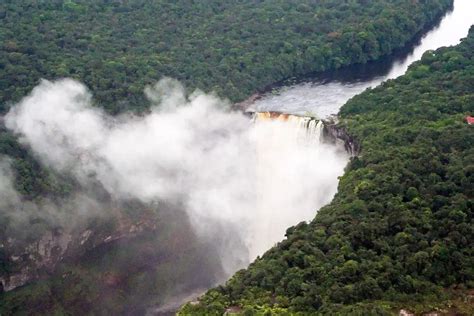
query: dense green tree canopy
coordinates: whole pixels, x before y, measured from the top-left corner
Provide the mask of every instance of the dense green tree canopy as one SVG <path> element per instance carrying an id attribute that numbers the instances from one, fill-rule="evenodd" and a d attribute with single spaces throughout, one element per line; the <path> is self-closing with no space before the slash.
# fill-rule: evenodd
<path id="1" fill-rule="evenodd" d="M 229 1 L 143 0 L 122 1 L 116 0 L 61 0 L 49 1 L 27 0 L 5 0 L 0 2 L 0 106 L 5 107 L 7 102 L 13 102 L 24 96 L 43 78 L 73 77 L 87 84 L 92 90 L 99 104 L 114 113 L 132 108 L 139 111 L 147 106 L 142 94 L 143 88 L 164 76 L 174 77 L 185 82 L 189 87 L 213 91 L 233 101 L 242 100 L 257 90 L 287 77 L 310 72 L 326 70 L 379 58 L 406 44 L 420 30 L 430 24 L 452 4 L 452 0 L 432 0 L 428 1 L 396 0 L 358 1 L 324 0 Z"/>
<path id="2" fill-rule="evenodd" d="M 456 289 L 461 302 L 463 290 L 474 288 L 474 127 L 466 124 L 465 115 L 474 115 L 474 27 L 459 46 L 426 52 L 421 60 L 412 65 L 406 75 L 389 81 L 350 100 L 340 111 L 341 125 L 360 141 L 362 150 L 359 156 L 352 159 L 340 183 L 338 192 L 331 204 L 321 209 L 310 224 L 302 223 L 287 230 L 287 238 L 254 262 L 247 270 L 240 271 L 224 286 L 209 291 L 198 305 L 187 305 L 182 313 L 220 313 L 230 306 L 240 306 L 250 312 L 270 310 L 274 312 L 297 311 L 316 313 L 372 313 L 378 315 L 389 313 L 392 307 L 403 306 L 416 302 L 442 305 L 447 298 L 445 288 Z M 467 314 L 473 313 L 472 305 L 463 312 Z"/>
<path id="3" fill-rule="evenodd" d="M 5 0 L 0 2 L 0 112 L 4 113 L 11 105 L 30 92 L 40 78 L 52 79 L 72 77 L 86 83 L 95 96 L 97 105 L 112 113 L 143 110 L 149 107 L 142 94 L 143 87 L 165 76 L 178 78 L 191 88 L 213 91 L 234 101 L 241 100 L 267 85 L 289 77 L 374 60 L 403 46 L 450 7 L 453 0 L 334 0 L 274 1 L 252 0 L 235 1 L 99 0 Z M 472 182 L 472 171 L 461 171 L 456 166 L 467 163 L 469 156 L 462 154 L 453 168 L 446 160 L 457 156 L 454 152 L 462 152 L 462 142 L 455 137 L 445 139 L 446 155 L 438 159 L 436 145 L 423 144 L 422 152 L 402 151 L 408 158 L 418 153 L 419 164 L 381 159 L 397 156 L 379 151 L 382 141 L 401 143 L 402 136 L 398 136 L 370 121 L 358 126 L 379 102 L 363 98 L 347 106 L 345 117 L 352 133 L 363 141 L 364 155 L 351 163 L 351 169 L 341 182 L 341 192 L 333 204 L 320 212 L 319 219 L 310 225 L 301 225 L 288 231 L 289 239 L 230 282 L 228 287 L 209 293 L 205 299 L 220 311 L 228 304 L 256 305 L 262 302 L 278 302 L 282 308 L 315 309 L 337 302 L 347 303 L 399 293 L 398 283 L 409 293 L 433 284 L 450 285 L 467 279 L 471 272 L 464 261 L 466 254 L 449 246 L 448 239 L 455 245 L 471 232 L 466 224 L 471 218 L 472 206 L 460 192 L 459 185 Z M 177 260 L 160 234 L 150 234 L 117 247 L 111 246 L 99 254 L 88 254 L 78 262 L 65 262 L 50 278 L 0 296 L 0 312 L 5 315 L 33 311 L 45 314 L 127 312 L 126 307 L 154 303 L 159 292 L 166 292 L 166 285 L 176 280 L 164 278 L 175 265 L 179 265 L 184 275 L 192 274 L 185 267 L 193 260 L 207 260 L 194 249 L 187 250 L 180 260 L 163 263 L 161 256 Z M 0 128 L 0 155 L 11 158 L 17 190 L 25 200 L 65 197 L 76 184 L 49 171 L 1 125 Z M 442 221 L 446 213 L 450 219 L 439 238 L 435 252 L 430 252 L 425 244 L 415 245 L 418 240 L 432 242 L 425 236 L 430 227 L 418 230 L 419 217 L 412 218 L 411 207 L 431 208 L 436 205 L 426 216 Z M 465 130 L 464 124 L 449 125 L 432 109 L 434 120 L 427 132 L 435 143 L 443 138 L 442 128 Z M 120 276 L 122 283 L 113 291 L 101 283 L 100 277 L 110 269 Z M 424 176 L 390 185 L 400 179 L 408 179 L 415 166 L 425 170 L 434 187 L 424 188 Z M 440 272 L 459 269 L 453 280 L 446 275 L 434 283 L 424 280 L 434 274 L 433 269 Z M 0 247 L 0 274 L 4 274 L 15 270 Z M 422 65 L 412 76 L 416 78 L 426 76 L 427 88 L 433 65 Z M 472 99 L 461 93 L 465 98 L 452 103 L 453 117 Z M 8 219 L 0 217 L 0 241 L 8 239 Z M 444 260 L 425 272 L 427 263 L 434 254 Z M 461 53 L 450 61 L 450 67 L 456 68 L 466 57 Z M 401 124 L 411 117 L 397 116 L 383 124 Z M 459 206 L 455 212 L 447 208 L 451 201 L 449 194 L 453 194 Z M 378 129 L 383 130 L 371 146 L 372 139 L 364 136 Z M 428 152 L 433 156 L 435 172 L 423 158 Z M 154 264 L 150 271 L 139 259 L 146 256 Z M 450 225 L 459 225 L 459 235 L 450 236 Z M 401 280 L 395 279 L 396 272 L 413 270 Z M 429 203 L 423 198 L 425 189 L 435 193 Z M 445 81 L 445 92 L 450 87 L 456 88 L 457 80 Z M 393 209 L 400 211 L 389 222 L 386 213 Z M 400 177 L 394 168 L 407 168 L 407 175 Z M 35 229 L 25 231 L 26 238 L 35 238 Z M 153 250 L 153 244 L 164 244 L 161 253 Z M 407 127 L 404 132 L 416 138 L 417 132 Z M 380 191 L 381 198 L 372 200 L 375 189 Z M 407 263 L 395 260 L 398 255 L 408 258 Z M 378 176 L 384 169 L 389 169 L 382 181 Z M 389 190 L 394 197 L 383 199 L 388 193 L 381 190 Z M 390 238 L 380 237 L 390 228 Z M 370 269 L 384 273 L 363 274 Z M 376 97 L 383 99 L 384 92 L 377 92 Z M 416 107 L 406 99 L 403 104 Z M 435 58 L 433 63 L 445 64 Z"/>
<path id="4" fill-rule="evenodd" d="M 52 79 L 63 77 L 73 77 L 87 84 L 99 105 L 114 113 L 130 110 L 140 111 L 148 107 L 142 92 L 144 87 L 166 75 L 180 79 L 190 87 L 214 91 L 233 100 L 241 100 L 260 88 L 290 76 L 335 68 L 345 65 L 375 59 L 404 45 L 419 31 L 433 22 L 452 5 L 452 0 L 419 1 L 403 0 L 353 1 L 328 0 L 309 1 L 195 1 L 139 0 L 125 1 L 105 0 L 91 1 L 79 0 L 71 1 L 6 0 L 0 2 L 0 113 L 5 112 L 11 104 L 28 94 L 41 78 Z M 51 177 L 16 140 L 10 133 L 0 126 L 0 154 L 12 157 L 16 176 L 16 189 L 30 199 L 47 194 L 65 194 L 68 186 Z"/>

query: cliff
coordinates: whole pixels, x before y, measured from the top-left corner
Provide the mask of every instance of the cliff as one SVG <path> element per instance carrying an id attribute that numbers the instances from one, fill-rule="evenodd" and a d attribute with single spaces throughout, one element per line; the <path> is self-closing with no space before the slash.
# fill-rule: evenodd
<path id="1" fill-rule="evenodd" d="M 323 137 L 327 142 L 331 142 L 333 143 L 338 141 L 344 144 L 344 147 L 347 153 L 349 153 L 353 157 L 359 155 L 361 151 L 360 144 L 353 136 L 349 134 L 346 127 L 333 121 L 324 121 Z"/>
<path id="2" fill-rule="evenodd" d="M 121 239 L 133 238 L 146 231 L 152 231 L 157 229 L 156 220 L 150 214 L 142 214 L 141 218 L 132 220 L 117 210 L 118 218 L 112 218 L 101 226 L 86 228 L 75 227 L 71 228 L 54 228 L 45 231 L 39 239 L 29 242 L 19 240 L 14 237 L 9 237 L 0 245 L 4 256 L 3 260 L 9 267 L 8 271 L 3 272 L 0 276 L 0 290 L 10 291 L 29 283 L 54 272 L 58 264 L 64 261 L 75 261 L 85 253 Z M 113 229 L 110 229 L 110 224 L 114 225 Z"/>

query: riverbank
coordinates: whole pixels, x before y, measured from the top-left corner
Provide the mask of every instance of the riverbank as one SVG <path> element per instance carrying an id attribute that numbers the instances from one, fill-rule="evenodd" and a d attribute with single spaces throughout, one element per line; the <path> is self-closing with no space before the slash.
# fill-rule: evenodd
<path id="1" fill-rule="evenodd" d="M 385 55 L 378 59 L 369 61 L 363 64 L 355 64 L 337 69 L 328 70 L 320 72 L 312 72 L 295 77 L 291 77 L 276 82 L 256 91 L 250 97 L 243 101 L 234 104 L 233 109 L 235 110 L 253 112 L 260 110 L 254 107 L 256 103 L 267 97 L 278 96 L 285 88 L 297 86 L 306 83 L 313 85 L 324 87 L 333 82 L 341 85 L 341 90 L 346 85 L 360 84 L 362 82 L 368 82 L 368 86 L 375 86 L 384 80 L 380 79 L 373 82 L 375 78 L 392 78 L 391 71 L 395 63 L 401 63 L 403 67 L 407 67 L 408 63 L 402 61 L 408 60 L 416 49 L 422 45 L 421 40 L 431 31 L 435 31 L 446 16 L 452 13 L 454 7 L 452 6 L 445 12 L 440 12 L 432 22 L 426 25 L 408 42 L 403 47 L 397 48 L 389 54 Z M 283 110 L 278 111 L 276 108 L 267 109 L 264 107 L 262 111 L 278 112 L 304 116 L 317 116 L 308 109 L 307 113 L 296 113 Z M 365 86 L 361 86 L 359 94 L 365 89 Z M 346 102 L 348 98 L 340 103 L 340 105 Z M 331 114 L 336 115 L 336 112 Z"/>
<path id="2" fill-rule="evenodd" d="M 213 312 L 219 313 L 238 305 L 244 313 L 271 313 L 277 315 L 288 313 L 319 314 L 361 314 L 398 315 L 401 309 L 419 314 L 435 312 L 440 315 L 472 315 L 474 308 L 472 297 L 474 273 L 470 267 L 474 267 L 473 203 L 474 181 L 472 153 L 474 144 L 474 129 L 465 122 L 465 116 L 474 112 L 472 100 L 474 87 L 470 84 L 474 79 L 474 27 L 470 29 L 469 37 L 456 46 L 437 50 L 412 66 L 405 75 L 355 97 L 342 108 L 340 117 L 350 134 L 361 141 L 362 154 L 352 159 L 340 180 L 338 192 L 331 203 L 319 210 L 313 222 L 299 224 L 287 230 L 286 238 L 245 270 L 240 271 L 224 286 L 210 290 L 200 301 L 199 305 L 187 305 L 181 310 L 185 315 Z"/>
<path id="3" fill-rule="evenodd" d="M 149 106 L 142 94 L 143 88 L 165 75 L 180 79 L 191 89 L 196 87 L 238 100 L 252 93 L 256 87 L 308 70 L 336 68 L 380 55 L 405 42 L 437 12 L 442 12 L 451 1 L 447 0 L 393 2 L 384 0 L 365 4 L 356 1 L 346 2 L 330 0 L 309 5 L 290 5 L 286 2 L 262 2 L 258 11 L 253 1 L 225 2 L 211 2 L 207 5 L 181 3 L 143 2 L 142 6 L 129 2 L 74 2 L 63 4 L 37 3 L 27 6 L 15 1 L 0 5 L 1 32 L 5 35 L 4 56 L 0 63 L 2 69 L 0 98 L 1 112 L 30 92 L 40 78 L 72 77 L 86 83 L 96 99 L 95 105 L 115 114 L 131 111 L 145 111 Z M 164 292 L 178 290 L 185 282 L 197 279 L 200 288 L 216 275 L 207 268 L 220 263 L 194 245 L 198 238 L 189 243 L 191 228 L 162 217 L 160 208 L 161 222 L 170 232 L 158 229 L 155 236 L 147 236 L 126 247 L 119 243 L 115 249 L 106 249 L 84 256 L 85 264 L 73 259 L 65 267 L 67 274 L 60 270 L 49 272 L 41 282 L 25 286 L 2 295 L 0 310 L 7 314 L 33 311 L 45 314 L 100 314 L 106 311 L 117 314 L 138 313 L 151 304 L 156 304 Z M 2 153 L 11 157 L 15 187 L 21 189 L 21 195 L 34 201 L 63 194 L 69 189 L 43 166 L 29 150 L 17 142 L 17 138 L 6 132 L 2 134 Z M 8 252 L 5 256 L 8 266 L 2 276 L 15 269 L 15 262 Z M 174 250 L 164 256 L 154 244 Z M 200 263 L 204 266 L 197 275 L 191 267 Z M 34 233 L 39 235 L 45 226 L 35 225 Z M 133 206 L 124 210 L 132 215 L 136 213 Z M 15 227 L 20 231 L 31 231 L 30 224 L 27 228 Z M 101 233 L 104 229 L 96 228 L 92 233 Z M 2 223 L 8 226 L 10 222 L 7 217 Z M 26 248 L 24 258 L 31 256 Z M 164 265 L 160 259 L 170 260 Z M 347 43 L 357 44 L 347 48 Z"/>

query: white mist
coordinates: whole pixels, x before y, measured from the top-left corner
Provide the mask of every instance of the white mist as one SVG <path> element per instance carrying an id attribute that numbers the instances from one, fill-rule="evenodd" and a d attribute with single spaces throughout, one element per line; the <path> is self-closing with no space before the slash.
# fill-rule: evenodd
<path id="1" fill-rule="evenodd" d="M 145 202 L 172 201 L 184 205 L 188 216 L 199 237 L 214 241 L 221 254 L 223 266 L 229 275 L 243 267 L 283 238 L 286 228 L 305 220 L 311 220 L 319 208 L 331 200 L 337 189 L 338 180 L 348 159 L 347 155 L 334 146 L 320 143 L 321 124 L 307 118 L 284 116 L 270 118 L 261 113 L 253 122 L 241 114 L 224 110 L 228 104 L 215 96 L 197 92 L 188 97 L 183 87 L 175 80 L 163 79 L 157 85 L 147 88 L 146 93 L 154 105 L 149 114 L 143 116 L 127 115 L 112 117 L 91 105 L 92 97 L 84 85 L 69 79 L 53 82 L 43 81 L 31 94 L 12 108 L 5 118 L 6 126 L 19 135 L 22 141 L 30 146 L 43 163 L 59 172 L 68 173 L 86 186 L 89 181 L 100 182 L 107 191 L 118 198 L 138 198 Z M 245 250 L 234 246 L 243 244 Z"/>

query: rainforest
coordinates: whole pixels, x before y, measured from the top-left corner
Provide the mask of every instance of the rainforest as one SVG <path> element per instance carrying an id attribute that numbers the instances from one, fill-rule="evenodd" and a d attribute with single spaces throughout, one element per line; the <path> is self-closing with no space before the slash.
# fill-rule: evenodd
<path id="1" fill-rule="evenodd" d="M 474 29 L 468 0 L 292 1 L 225 1 L 5 0 L 0 5 L 0 315 L 237 315 L 390 315 L 407 314 L 472 315 L 474 311 L 473 211 L 474 171 L 473 126 L 468 123 L 474 112 Z M 395 76 L 388 70 L 400 60 L 411 66 Z"/>
<path id="2" fill-rule="evenodd" d="M 341 124 L 361 142 L 361 154 L 350 161 L 340 182 L 337 193 L 331 204 L 322 208 L 311 223 L 301 223 L 288 229 L 286 234 L 287 238 L 254 262 L 247 270 L 239 271 L 225 286 L 209 291 L 198 305 L 187 305 L 181 313 L 204 311 L 215 314 L 224 313 L 225 307 L 240 306 L 244 313 L 292 314 L 296 312 L 388 315 L 408 304 L 421 312 L 437 308 L 448 311 L 454 306 L 457 312 L 468 315 L 472 313 L 472 303 L 469 298 L 473 284 L 473 195 L 474 191 L 473 156 L 473 128 L 465 122 L 465 115 L 474 112 L 474 27 L 459 46 L 426 52 L 421 61 L 412 65 L 406 75 L 358 95 L 342 107 L 340 114 Z"/>

